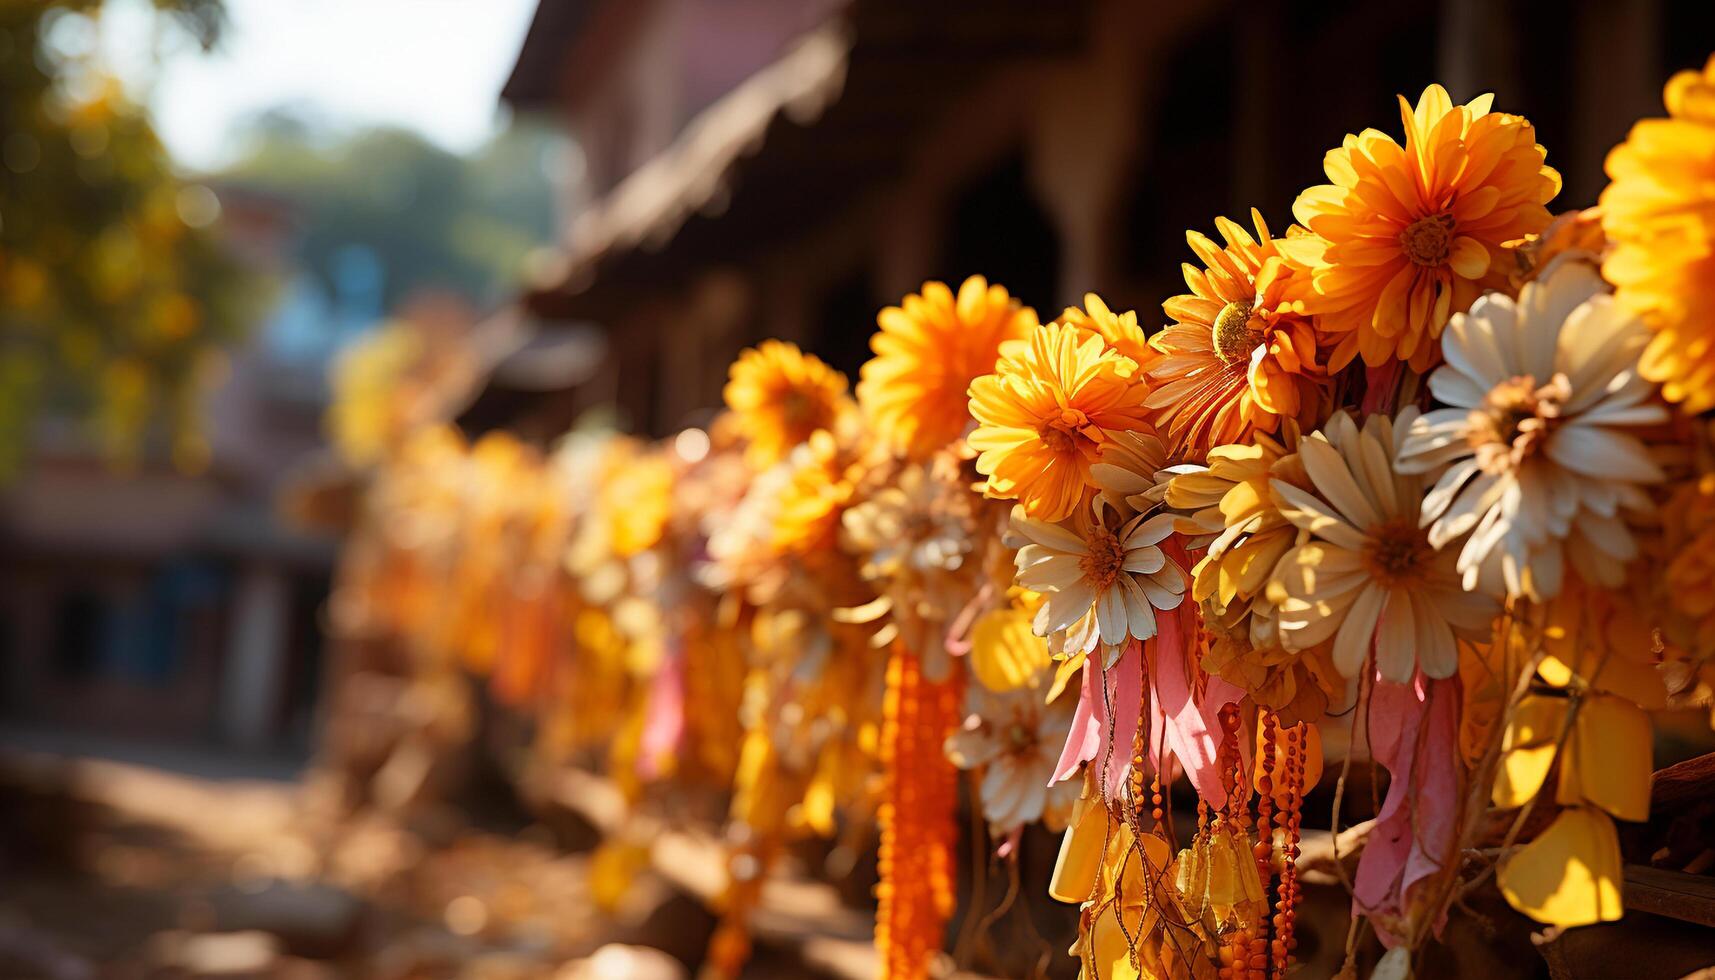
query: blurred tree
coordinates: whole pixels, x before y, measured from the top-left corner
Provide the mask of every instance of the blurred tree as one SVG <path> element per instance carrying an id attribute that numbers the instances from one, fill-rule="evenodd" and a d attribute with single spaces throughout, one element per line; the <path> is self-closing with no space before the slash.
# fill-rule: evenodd
<path id="1" fill-rule="evenodd" d="M 219 177 L 220 182 L 270 193 L 292 202 L 301 232 L 295 259 L 332 291 L 342 258 L 358 247 L 377 258 L 383 273 L 381 305 L 389 312 L 420 288 L 453 289 L 475 304 L 494 303 L 514 290 L 525 255 L 552 238 L 555 206 L 546 166 L 558 142 L 549 133 L 520 126 L 510 127 L 469 157 L 453 155 L 411 132 L 392 128 L 369 129 L 329 140 L 316 123 L 285 109 L 264 113 L 251 124 L 246 153 Z"/>
<path id="2" fill-rule="evenodd" d="M 198 384 L 219 364 L 217 345 L 234 337 L 245 320 L 242 276 L 219 247 L 212 229 L 220 205 L 209 189 L 179 180 L 144 112 L 126 99 L 117 81 L 101 68 L 92 41 L 105 0 L 6 0 L 0 3 L 0 475 L 15 470 L 43 412 L 83 422 L 105 455 L 118 462 L 135 461 L 159 433 L 179 466 L 195 470 L 207 462 L 207 444 L 198 427 Z M 224 15 L 220 0 L 152 0 L 156 15 L 186 31 L 205 48 L 217 42 Z"/>

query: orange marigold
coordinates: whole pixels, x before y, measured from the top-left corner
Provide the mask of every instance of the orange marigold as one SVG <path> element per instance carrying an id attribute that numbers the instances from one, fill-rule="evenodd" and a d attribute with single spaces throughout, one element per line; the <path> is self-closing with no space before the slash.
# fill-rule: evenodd
<path id="1" fill-rule="evenodd" d="M 1545 150 L 1535 142 L 1534 128 L 1524 117 L 1489 111 L 1493 96 L 1483 95 L 1464 105 L 1454 105 L 1441 85 L 1430 85 L 1414 107 L 1401 95 L 1399 99 L 1406 140 L 1403 148 L 1388 135 L 1372 129 L 1350 136 L 1325 156 L 1324 170 L 1332 183 L 1306 189 L 1294 203 L 1294 216 L 1314 234 L 1280 242 L 1281 254 L 1310 271 L 1314 281 L 1304 309 L 1319 315 L 1319 327 L 1339 340 L 1329 359 L 1335 371 L 1361 353 L 1366 364 L 1378 366 L 1398 357 L 1420 372 L 1431 367 L 1439 355 L 1437 340 L 1452 314 L 1464 311 L 1484 289 L 1504 284 L 1508 263 L 1498 263 L 1508 242 L 1542 230 L 1551 218 L 1545 206 L 1561 189 L 1560 174 L 1544 164 Z"/>
<path id="2" fill-rule="evenodd" d="M 1084 309 L 1067 307 L 1058 321 L 1100 335 L 1110 348 L 1137 363 L 1140 368 L 1146 368 L 1160 356 L 1151 346 L 1139 323 L 1136 311 L 1113 312 L 1096 293 L 1087 293 L 1084 298 Z"/>
<path id="3" fill-rule="evenodd" d="M 991 285 L 982 276 L 971 276 L 960 287 L 956 297 L 943 282 L 925 282 L 920 293 L 906 296 L 900 306 L 884 308 L 877 316 L 879 330 L 870 341 L 875 356 L 863 365 L 856 391 L 858 403 L 882 443 L 895 453 L 921 462 L 959 437 L 967 425 L 966 392 L 972 380 L 993 370 L 1001 343 L 1027 336 L 1039 323 L 1034 309 L 1022 305 L 999 284 Z"/>
<path id="4" fill-rule="evenodd" d="M 1029 516 L 1052 523 L 1073 514 L 1090 482 L 1090 470 L 1110 432 L 1147 428 L 1144 386 L 1135 362 L 1108 348 L 1100 336 L 1058 322 L 1037 328 L 1027 340 L 1005 344 L 995 373 L 978 378 L 970 385 L 970 412 L 979 424 L 967 441 L 978 453 L 977 470 L 988 478 L 986 492 L 991 497 L 1018 499 Z"/>
<path id="5" fill-rule="evenodd" d="M 733 425 L 748 441 L 746 458 L 755 467 L 762 468 L 781 461 L 794 446 L 806 441 L 815 430 L 832 428 L 837 420 L 852 409 L 845 376 L 793 344 L 770 339 L 742 353 L 730 368 L 729 379 L 722 396 L 733 414 Z"/>
<path id="6" fill-rule="evenodd" d="M 1164 310 L 1174 321 L 1150 341 L 1161 356 L 1148 369 L 1151 390 L 1147 403 L 1171 456 L 1201 461 L 1213 447 L 1244 442 L 1252 431 L 1276 432 L 1281 417 L 1296 418 L 1304 429 L 1313 429 L 1327 412 L 1328 374 L 1318 359 L 1318 338 L 1309 318 L 1296 310 L 1292 290 L 1302 291 L 1305 275 L 1281 259 L 1274 238 L 1259 212 L 1251 210 L 1256 237 L 1223 216 L 1215 222 L 1227 246 L 1223 248 L 1197 231 L 1187 232 L 1187 241 L 1205 267 L 1182 266 L 1190 292 L 1165 301 Z"/>

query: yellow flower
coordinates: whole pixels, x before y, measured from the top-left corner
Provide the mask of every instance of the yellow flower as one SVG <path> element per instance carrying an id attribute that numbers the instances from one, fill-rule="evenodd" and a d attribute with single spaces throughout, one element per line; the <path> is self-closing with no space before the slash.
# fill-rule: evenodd
<path id="1" fill-rule="evenodd" d="M 943 282 L 925 282 L 921 294 L 907 295 L 900 306 L 884 308 L 876 318 L 880 329 L 870 340 L 875 356 L 863 365 L 856 393 L 858 402 L 883 444 L 896 453 L 921 461 L 959 437 L 968 423 L 966 390 L 975 378 L 993 371 L 1001 343 L 1025 337 L 1039 324 L 1034 310 L 1022 305 L 1001 286 L 988 284 L 982 276 L 971 276 L 961 286 L 956 297 Z"/>
<path id="2" fill-rule="evenodd" d="M 1396 423 L 1383 415 L 1372 415 L 1360 431 L 1346 411 L 1336 413 L 1323 430 L 1301 440 L 1298 453 L 1315 493 L 1275 478 L 1270 484 L 1282 514 L 1314 539 L 1289 551 L 1281 560 L 1268 596 L 1278 605 L 1280 640 L 1289 649 L 1306 649 L 1333 638 L 1333 660 L 1341 675 L 1356 676 L 1375 651 L 1375 668 L 1389 681 L 1409 682 L 1417 669 L 1436 679 L 1453 675 L 1459 666 L 1455 639 L 1487 637 L 1496 608 L 1491 599 L 1462 591 L 1451 553 L 1437 553 L 1429 544 L 1416 513 L 1424 492 L 1420 478 L 1395 472 L 1391 462 L 1416 411 L 1408 408 Z"/>
<path id="3" fill-rule="evenodd" d="M 818 429 L 831 429 L 851 408 L 845 377 L 814 356 L 801 351 L 796 345 L 771 339 L 741 354 L 731 367 L 723 394 L 737 430 L 748 439 L 747 460 L 758 469 L 774 464 Z"/>
<path id="4" fill-rule="evenodd" d="M 1645 488 L 1666 478 L 1637 432 L 1668 420 L 1668 412 L 1655 398 L 1655 387 L 1638 374 L 1637 358 L 1649 338 L 1643 323 L 1617 306 L 1590 264 L 1565 260 L 1541 278 L 1525 285 L 1517 301 L 1497 292 L 1485 295 L 1455 321 L 1441 342 L 1447 363 L 1429 377 L 1430 392 L 1447 407 L 1431 411 L 1413 421 L 1396 461 L 1399 471 L 1440 477 L 1422 502 L 1422 520 L 1432 522 L 1428 542 L 1438 550 L 1469 533 L 1457 560 L 1465 588 L 1542 600 L 1558 593 L 1569 562 L 1603 586 L 1621 585 L 1626 564 L 1639 553 L 1626 517 L 1655 510 Z"/>
<path id="5" fill-rule="evenodd" d="M 600 490 L 600 510 L 608 520 L 609 544 L 614 555 L 621 558 L 633 556 L 652 547 L 660 541 L 672 513 L 674 481 L 673 466 L 663 451 L 655 451 L 633 455 L 628 453 L 611 471 Z"/>
<path id="6" fill-rule="evenodd" d="M 1305 311 L 1318 315 L 1318 327 L 1338 341 L 1329 363 L 1337 371 L 1361 353 L 1366 364 L 1377 367 L 1397 357 L 1418 371 L 1429 369 L 1437 354 L 1435 342 L 1452 314 L 1464 311 L 1485 288 L 1504 283 L 1508 265 L 1498 264 L 1507 242 L 1544 229 L 1551 217 L 1544 206 L 1561 188 L 1560 174 L 1544 164 L 1545 152 L 1535 141 L 1534 127 L 1522 117 L 1491 111 L 1488 94 L 1456 107 L 1440 85 L 1430 85 L 1414 106 L 1399 97 L 1406 145 L 1375 129 L 1349 136 L 1324 158 L 1329 184 L 1309 188 L 1295 201 L 1294 216 L 1314 234 L 1280 242 L 1280 252 L 1312 273 L 1313 292 L 1305 299 Z"/>
<path id="7" fill-rule="evenodd" d="M 1147 368 L 1152 389 L 1147 404 L 1172 456 L 1202 461 L 1213 447 L 1245 442 L 1252 431 L 1274 432 L 1283 416 L 1298 419 L 1305 428 L 1315 427 L 1326 410 L 1328 378 L 1318 359 L 1317 336 L 1309 318 L 1298 312 L 1291 295 L 1293 278 L 1307 278 L 1281 259 L 1274 239 L 1258 211 L 1251 212 L 1257 238 L 1224 217 L 1215 221 L 1227 245 L 1223 248 L 1198 232 L 1187 232 L 1187 242 L 1206 268 L 1183 267 L 1190 293 L 1167 299 L 1163 309 L 1175 321 L 1150 340 L 1161 356 Z"/>
<path id="8" fill-rule="evenodd" d="M 783 488 L 774 516 L 773 545 L 778 551 L 808 559 L 824 559 L 835 555 L 843 515 L 853 498 L 855 490 L 854 460 L 850 451 L 841 446 L 835 436 L 826 430 L 818 430 L 788 458 L 793 473 Z"/>
<path id="9" fill-rule="evenodd" d="M 1619 302 L 1643 316 L 1656 333 L 1642 360 L 1645 376 L 1663 384 L 1664 396 L 1694 414 L 1715 407 L 1715 59 L 1713 55 L 1702 72 L 1682 71 L 1669 80 L 1663 96 L 1670 118 L 1641 120 L 1607 158 L 1605 168 L 1612 182 L 1600 197 L 1603 226 L 1615 246 L 1603 266 L 1604 276 L 1616 286 Z"/>
<path id="10" fill-rule="evenodd" d="M 1136 376 L 1136 363 L 1106 348 L 1102 338 L 1059 323 L 1037 328 L 1027 340 L 1005 345 L 996 373 L 977 378 L 970 386 L 970 412 L 980 425 L 967 440 L 980 454 L 976 469 L 988 478 L 986 492 L 991 497 L 1020 500 L 1029 516 L 1049 522 L 1062 520 L 1076 511 L 1090 482 L 1090 468 L 1112 432 L 1146 428 L 1144 402 L 1147 390 Z"/>
<path id="11" fill-rule="evenodd" d="M 1166 490 L 1167 505 L 1190 514 L 1200 530 L 1215 536 L 1194 570 L 1193 597 L 1200 602 L 1212 599 L 1221 610 L 1240 600 L 1248 600 L 1260 594 L 1282 556 L 1297 542 L 1298 530 L 1276 507 L 1269 482 L 1278 478 L 1301 488 L 1310 486 L 1297 459 L 1298 431 L 1290 424 L 1284 434 L 1284 443 L 1262 434 L 1254 435 L 1252 444 L 1220 446 L 1210 452 L 1207 466 L 1178 466 Z"/>
<path id="12" fill-rule="evenodd" d="M 1095 292 L 1084 295 L 1084 309 L 1069 306 L 1062 312 L 1058 322 L 1099 335 L 1109 347 L 1121 355 L 1134 361 L 1141 369 L 1146 368 L 1161 356 L 1151 347 L 1134 311 L 1113 312 Z"/>

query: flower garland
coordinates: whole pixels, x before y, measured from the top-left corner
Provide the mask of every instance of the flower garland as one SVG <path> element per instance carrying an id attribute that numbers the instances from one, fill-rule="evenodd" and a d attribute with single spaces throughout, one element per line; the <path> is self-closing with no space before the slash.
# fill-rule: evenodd
<path id="1" fill-rule="evenodd" d="M 1528 120 L 1432 87 L 1400 106 L 1402 140 L 1371 128 L 1326 156 L 1327 183 L 1300 194 L 1286 229 L 1215 219 L 1219 241 L 1191 232 L 1186 293 L 1166 299 L 1158 332 L 1093 295 L 1046 323 L 995 283 L 931 284 L 882 312 L 854 399 L 843 376 L 791 344 L 768 341 L 734 363 L 720 420 L 656 446 L 617 436 L 573 436 L 545 456 L 502 434 L 468 445 L 448 429 L 419 430 L 384 453 L 341 578 L 344 612 L 409 649 L 413 682 L 449 716 L 437 738 L 470 738 L 470 706 L 453 693 L 460 671 L 486 677 L 496 701 L 539 718 L 537 758 L 603 766 L 636 805 L 690 784 L 727 794 L 730 885 L 709 960 L 715 975 L 737 975 L 750 949 L 745 924 L 769 869 L 795 839 L 880 832 L 877 944 L 887 978 L 929 976 L 954 911 L 959 771 L 1003 855 L 1036 820 L 1066 831 L 1049 895 L 1079 907 L 1078 957 L 1085 977 L 1282 977 L 1294 968 L 1302 893 L 1298 870 L 1309 793 L 1363 751 L 1392 776 L 1350 883 L 1353 910 L 1397 960 L 1417 955 L 1468 891 L 1492 885 L 1520 913 L 1561 928 L 1622 915 L 1620 822 L 1648 818 L 1654 712 L 1708 702 L 1715 687 L 1715 453 L 1705 412 L 1715 405 L 1715 62 L 1668 82 L 1666 119 L 1643 121 L 1610 156 L 1600 208 L 1550 215 L 1560 181 Z M 1323 759 L 1323 727 L 1351 731 L 1338 759 Z M 1337 792 L 1331 830 L 1348 819 Z"/>

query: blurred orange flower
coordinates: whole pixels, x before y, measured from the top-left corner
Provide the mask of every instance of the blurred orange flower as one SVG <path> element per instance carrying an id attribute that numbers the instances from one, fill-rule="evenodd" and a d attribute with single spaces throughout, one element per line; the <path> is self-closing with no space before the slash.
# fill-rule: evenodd
<path id="1" fill-rule="evenodd" d="M 856 392 L 858 403 L 882 443 L 894 452 L 919 462 L 959 437 L 967 425 L 966 392 L 972 380 L 993 370 L 1001 343 L 1026 336 L 1038 323 L 1034 309 L 1023 306 L 1000 285 L 991 285 L 982 276 L 971 276 L 961 286 L 956 296 L 941 282 L 925 282 L 921 294 L 907 295 L 900 306 L 884 308 L 877 317 L 878 331 L 870 340 L 875 356 L 863 365 Z"/>

